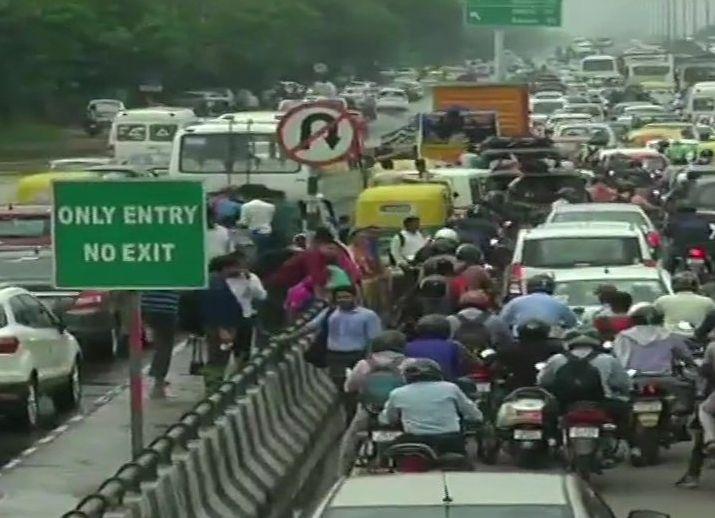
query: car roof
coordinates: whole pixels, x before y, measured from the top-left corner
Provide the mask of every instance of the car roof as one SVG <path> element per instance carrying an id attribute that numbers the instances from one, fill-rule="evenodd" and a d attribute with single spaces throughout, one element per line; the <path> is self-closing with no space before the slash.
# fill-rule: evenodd
<path id="1" fill-rule="evenodd" d="M 633 225 L 627 223 L 617 222 L 600 222 L 591 221 L 583 222 L 546 223 L 532 229 L 524 231 L 524 239 L 544 239 L 558 237 L 572 238 L 583 237 L 631 237 L 642 235 L 642 232 Z"/>
<path id="2" fill-rule="evenodd" d="M 602 212 L 628 212 L 643 213 L 643 210 L 637 205 L 629 203 L 580 203 L 576 204 L 565 204 L 556 206 L 553 210 L 554 213 L 573 212 L 591 212 L 595 211 Z"/>
<path id="3" fill-rule="evenodd" d="M 584 267 L 561 269 L 554 269 L 553 274 L 555 282 L 559 283 L 564 282 L 602 280 L 648 280 L 659 281 L 664 280 L 667 276 L 667 272 L 659 268 L 642 265 L 629 265 L 627 266 L 616 266 Z"/>
<path id="4" fill-rule="evenodd" d="M 346 479 L 339 488 L 330 504 L 330 508 L 344 507 L 413 506 L 438 506 L 444 504 L 446 486 L 452 505 L 568 505 L 566 493 L 566 476 L 558 474 L 473 472 L 432 472 L 420 474 L 395 474 L 353 477 Z"/>

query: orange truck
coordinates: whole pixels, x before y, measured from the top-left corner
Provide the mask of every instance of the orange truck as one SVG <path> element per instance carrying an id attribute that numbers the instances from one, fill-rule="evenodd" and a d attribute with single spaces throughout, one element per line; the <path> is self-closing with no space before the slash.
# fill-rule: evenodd
<path id="1" fill-rule="evenodd" d="M 478 112 L 496 112 L 498 119 L 498 136 L 524 137 L 529 135 L 529 94 L 528 85 L 452 83 L 433 86 L 433 110 L 438 111 L 445 111 L 456 108 Z M 464 150 L 464 147 L 456 144 L 440 144 L 436 145 L 422 144 L 422 155 L 435 160 L 456 161 Z"/>

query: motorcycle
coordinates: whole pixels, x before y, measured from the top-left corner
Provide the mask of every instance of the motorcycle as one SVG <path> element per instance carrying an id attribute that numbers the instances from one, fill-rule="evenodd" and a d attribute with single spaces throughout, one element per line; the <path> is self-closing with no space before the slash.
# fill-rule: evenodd
<path id="1" fill-rule="evenodd" d="M 506 450 L 519 467 L 532 467 L 540 463 L 552 453 L 557 443 L 556 439 L 548 432 L 548 424 L 547 407 L 553 396 L 543 389 L 537 387 L 519 388 L 507 396 L 499 409 L 496 422 L 498 436 L 501 442 L 506 445 Z"/>
<path id="2" fill-rule="evenodd" d="M 615 434 L 616 426 L 611 418 L 597 403 L 589 402 L 580 402 L 571 406 L 561 419 L 565 457 L 571 470 L 584 480 L 589 481 L 592 474 L 601 474 L 605 459 L 613 459 L 618 448 L 618 441 Z"/>
<path id="3" fill-rule="evenodd" d="M 711 259 L 707 250 L 703 247 L 692 247 L 687 250 L 686 256 L 680 260 L 680 266 L 679 271 L 689 271 L 696 275 L 702 284 L 707 281 L 712 272 Z"/>
<path id="4" fill-rule="evenodd" d="M 631 461 L 635 467 L 658 464 L 660 457 L 660 447 L 668 448 L 671 444 L 688 438 L 687 429 L 689 419 L 693 411 L 695 388 L 690 382 L 669 376 L 636 372 L 632 370 L 628 372 L 634 379 L 633 420 L 633 445 L 640 449 L 642 456 L 632 456 Z M 682 386 L 683 392 L 680 396 L 673 391 L 680 391 Z M 668 388 L 664 382 L 668 380 Z"/>
<path id="5" fill-rule="evenodd" d="M 367 430 L 359 434 L 360 440 L 355 463 L 355 467 L 360 471 L 371 473 L 383 471 L 387 470 L 389 467 L 386 462 L 386 452 L 403 433 L 401 430 L 392 426 L 385 426 L 379 423 L 378 417 L 383 408 L 373 405 L 367 404 L 363 406 L 368 414 L 368 425 Z"/>

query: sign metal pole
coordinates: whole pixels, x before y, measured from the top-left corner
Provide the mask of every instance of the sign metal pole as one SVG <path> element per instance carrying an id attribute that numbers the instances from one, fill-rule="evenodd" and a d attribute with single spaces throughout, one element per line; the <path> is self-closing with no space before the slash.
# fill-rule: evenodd
<path id="1" fill-rule="evenodd" d="M 143 434 L 144 430 L 142 364 L 142 322 L 140 306 L 140 292 L 135 291 L 130 298 L 132 319 L 130 333 L 130 351 L 129 366 L 130 388 L 130 412 L 132 457 L 136 458 L 142 451 L 144 447 Z"/>
<path id="2" fill-rule="evenodd" d="M 494 31 L 494 57 L 495 79 L 498 83 L 504 81 L 505 74 L 504 71 L 504 53 L 505 33 L 503 28 L 496 28 Z"/>

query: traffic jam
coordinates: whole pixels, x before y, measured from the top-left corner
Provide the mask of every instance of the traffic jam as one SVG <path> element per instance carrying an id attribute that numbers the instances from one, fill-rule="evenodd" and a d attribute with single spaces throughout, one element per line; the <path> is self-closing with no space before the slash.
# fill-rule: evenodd
<path id="1" fill-rule="evenodd" d="M 93 227 L 91 238 L 77 248 L 76 264 L 119 264 L 124 273 L 158 264 L 177 269 L 177 242 L 157 231 L 117 244 L 114 226 L 204 226 L 206 275 L 193 290 L 168 281 L 141 292 L 142 343 L 156 400 L 167 399 L 172 348 L 188 336 L 203 362 L 191 375 L 204 376 L 206 395 L 219 388 L 234 367 L 250 360 L 268 340 L 317 301 L 327 307 L 289 339 L 309 338 L 304 360 L 329 375 L 339 393 L 346 428 L 329 467 L 331 487 L 304 516 L 317 518 L 406 517 L 695 517 L 703 514 L 669 514 L 645 501 L 625 513 L 612 507 L 610 480 L 646 477 L 665 463 L 677 462 L 678 475 L 652 486 L 712 492 L 708 467 L 715 455 L 715 60 L 708 41 L 683 40 L 679 46 L 579 36 L 541 59 L 524 58 L 507 49 L 494 61 L 471 60 L 446 66 L 381 70 L 373 79 L 334 77 L 328 65 L 315 64 L 311 82 L 281 81 L 259 94 L 221 89 L 185 91 L 166 103 L 131 108 L 115 98 L 89 100 L 83 131 L 107 144 L 111 155 L 50 160 L 47 171 L 24 175 L 16 182 L 14 199 L 0 208 L 0 429 L 30 435 L 43 428 L 41 399 L 51 399 L 54 426 L 80 411 L 87 374 L 124 361 L 131 347 L 130 285 L 93 289 L 61 287 L 53 226 Z M 188 182 L 202 183 L 205 215 L 198 204 L 131 198 L 52 206 L 54 186 L 71 182 Z"/>

